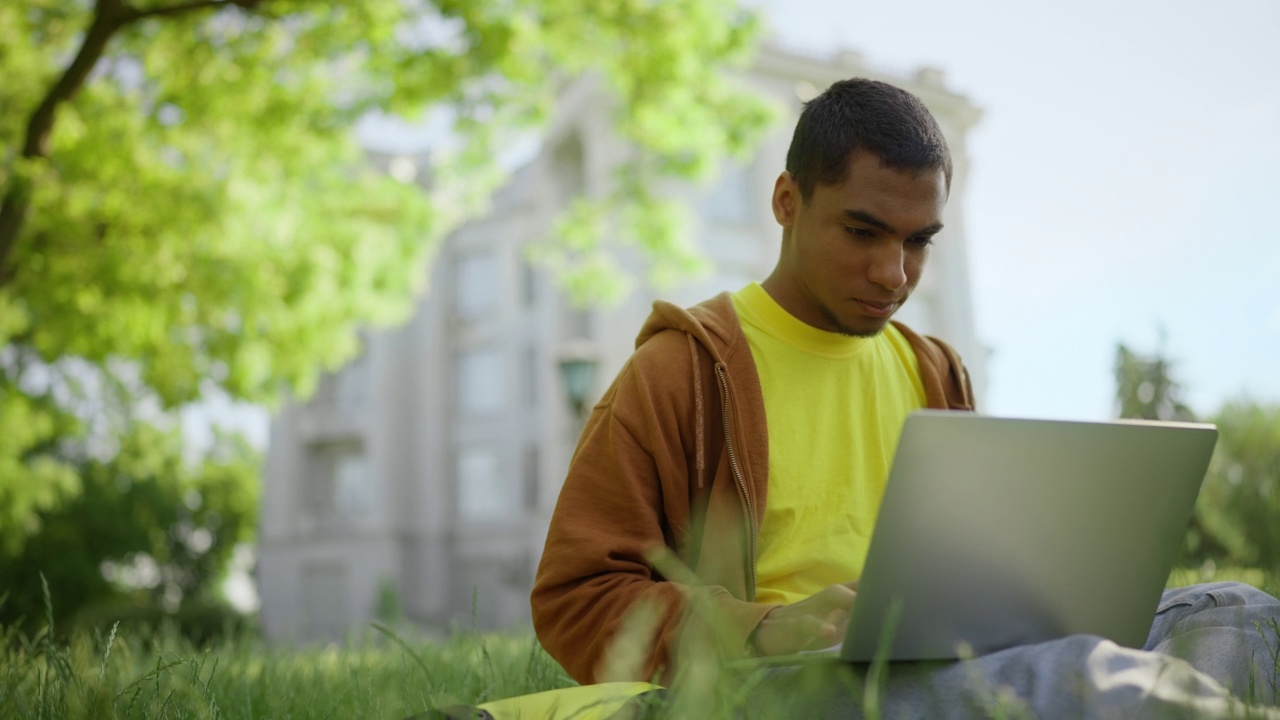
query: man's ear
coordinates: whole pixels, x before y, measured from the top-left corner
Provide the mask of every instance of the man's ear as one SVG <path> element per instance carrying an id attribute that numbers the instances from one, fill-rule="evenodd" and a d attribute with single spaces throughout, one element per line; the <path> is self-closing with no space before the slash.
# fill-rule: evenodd
<path id="1" fill-rule="evenodd" d="M 789 171 L 783 171 L 776 180 L 772 196 L 772 208 L 776 221 L 785 229 L 790 229 L 794 223 L 797 209 L 801 201 L 798 185 Z"/>

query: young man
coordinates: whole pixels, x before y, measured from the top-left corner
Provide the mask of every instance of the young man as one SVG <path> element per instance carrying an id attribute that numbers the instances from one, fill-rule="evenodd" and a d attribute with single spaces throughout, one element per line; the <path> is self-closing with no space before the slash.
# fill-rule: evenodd
<path id="1" fill-rule="evenodd" d="M 545 648 L 581 683 L 612 679 L 604 669 L 630 610 L 644 606 L 656 613 L 656 633 L 637 672 L 642 679 L 673 671 L 678 640 L 705 632 L 701 624 L 714 617 L 716 645 L 723 655 L 777 655 L 838 643 L 852 604 L 896 442 L 906 416 L 917 408 L 974 410 L 970 381 L 958 355 L 946 344 L 890 321 L 922 277 L 948 194 L 952 160 L 934 118 L 913 95 L 881 82 L 853 80 L 837 83 L 805 106 L 772 198 L 773 213 L 783 232 L 779 263 L 768 279 L 686 310 L 659 301 L 637 339 L 637 349 L 588 419 L 552 520 L 532 597 L 534 625 Z"/>

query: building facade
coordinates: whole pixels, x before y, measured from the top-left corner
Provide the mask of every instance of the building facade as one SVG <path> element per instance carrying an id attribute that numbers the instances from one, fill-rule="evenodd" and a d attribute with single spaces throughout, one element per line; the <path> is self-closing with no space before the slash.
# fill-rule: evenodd
<path id="1" fill-rule="evenodd" d="M 338 639 L 396 599 L 408 619 L 430 627 L 511 627 L 529 623 L 528 597 L 546 529 L 580 424 L 568 401 L 558 367 L 561 358 L 587 347 L 599 363 L 591 398 L 598 397 L 628 357 L 656 292 L 643 287 L 617 307 L 580 309 L 571 305 L 546 273 L 525 262 L 525 247 L 542 236 L 566 203 L 583 188 L 604 186 L 624 147 L 612 130 L 602 95 L 589 80 L 568 87 L 538 155 L 495 196 L 490 212 L 453 232 L 433 261 L 428 292 L 406 326 L 368 336 L 362 357 L 324 381 L 310 402 L 288 405 L 273 419 L 265 474 L 257 576 L 263 626 L 269 637 L 302 640 Z M 716 270 L 710 275 L 661 294 L 685 305 L 766 277 L 776 261 L 781 237 L 768 202 L 802 102 L 838 79 L 855 76 L 883 79 L 914 92 L 932 109 L 950 144 L 955 167 L 945 222 L 923 280 L 898 317 L 916 329 L 949 339 L 965 356 L 981 397 L 986 353 L 975 335 L 971 312 L 963 213 L 967 170 L 966 136 L 980 114 L 966 99 L 946 89 L 940 73 L 926 69 L 906 77 L 878 72 L 852 53 L 819 59 L 767 46 L 760 52 L 746 79 L 787 110 L 751 160 L 725 163 L 714 183 L 678 188 L 694 222 L 693 234 Z"/>

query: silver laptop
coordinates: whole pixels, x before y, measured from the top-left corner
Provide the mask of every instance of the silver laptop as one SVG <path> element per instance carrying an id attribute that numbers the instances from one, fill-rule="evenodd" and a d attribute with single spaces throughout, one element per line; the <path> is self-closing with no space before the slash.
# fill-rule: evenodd
<path id="1" fill-rule="evenodd" d="M 850 661 L 952 659 L 1083 633 L 1098 635 L 1133 648 L 1145 643 L 1162 590 L 1175 560 L 1218 435 L 1213 425 L 1138 421 L 1090 422 L 1008 419 L 941 411 L 919 411 L 908 417 L 897 449 L 840 658 Z"/>

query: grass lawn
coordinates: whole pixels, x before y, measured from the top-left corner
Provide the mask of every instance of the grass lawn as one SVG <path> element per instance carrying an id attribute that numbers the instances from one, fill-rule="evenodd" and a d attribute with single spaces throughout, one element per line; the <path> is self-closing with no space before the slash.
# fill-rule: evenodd
<path id="1" fill-rule="evenodd" d="M 172 631 L 145 633 L 123 625 L 55 640 L 45 632 L 29 638 L 11 629 L 0 629 L 0 718 L 44 718 L 60 720 L 135 718 L 383 718 L 396 720 L 433 708 L 459 704 L 471 705 L 575 684 L 527 633 L 502 635 L 459 631 L 446 641 L 413 640 L 399 634 L 371 627 L 343 646 L 290 647 L 269 645 L 253 637 L 231 638 L 201 650 Z M 666 707 L 662 715 L 685 717 L 689 710 L 734 707 L 743 687 L 719 681 L 718 687 L 699 687 L 701 708 Z M 1249 571 L 1226 570 L 1206 574 L 1189 572 L 1171 577 L 1171 585 L 1222 579 L 1242 579 L 1277 593 L 1276 579 Z"/>
<path id="2" fill-rule="evenodd" d="M 46 635 L 31 639 L 6 631 L 0 656 L 0 718 L 94 719 L 121 718 L 402 718 L 434 707 L 477 703 L 574 684 L 529 634 L 507 635 L 460 633 L 445 642 L 407 641 L 372 630 L 342 646 L 292 648 L 271 646 L 251 637 L 224 640 L 210 648 L 198 649 L 172 631 L 143 636 L 121 626 L 115 634 L 77 635 L 67 643 L 50 641 Z"/>

